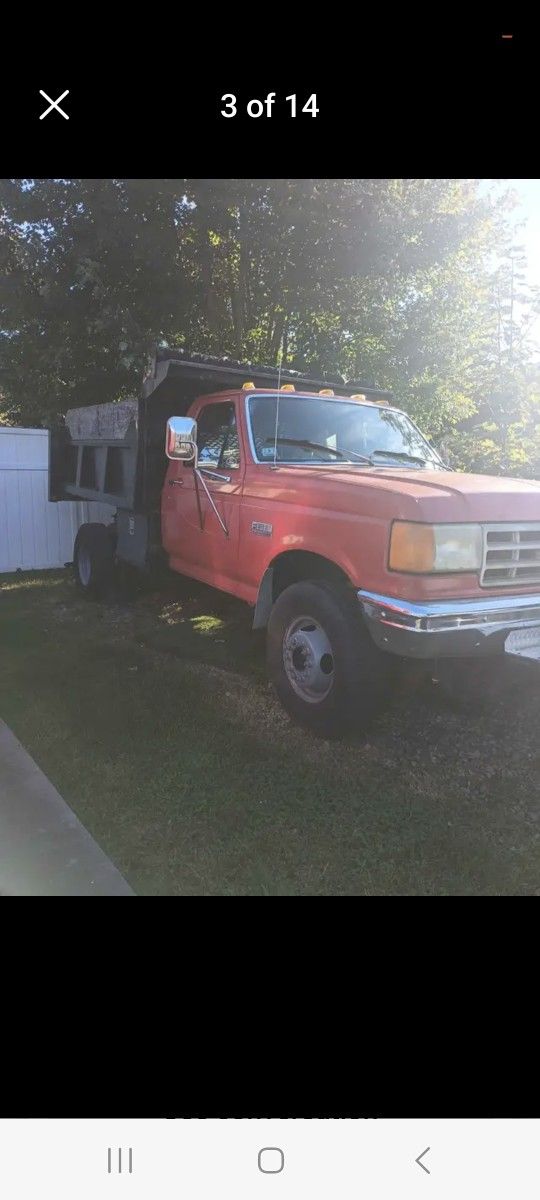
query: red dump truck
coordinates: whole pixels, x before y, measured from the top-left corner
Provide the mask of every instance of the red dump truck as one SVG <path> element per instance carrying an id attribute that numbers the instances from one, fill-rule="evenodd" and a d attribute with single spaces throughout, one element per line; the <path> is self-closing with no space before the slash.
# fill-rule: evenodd
<path id="1" fill-rule="evenodd" d="M 74 570 L 79 589 L 89 596 L 101 595 L 119 561 L 146 571 L 163 558 L 172 570 L 233 594 L 253 607 L 253 628 L 267 630 L 268 673 L 291 717 L 327 737 L 371 716 L 386 691 L 395 659 L 462 663 L 507 654 L 540 657 L 540 484 L 534 481 L 464 474 L 449 469 L 409 417 L 393 405 L 391 394 L 354 381 L 312 380 L 295 374 L 161 351 L 154 359 L 139 399 L 70 410 L 63 429 L 51 433 L 50 499 L 99 499 L 117 510 L 110 525 L 88 524 L 79 528 L 74 549 Z"/>

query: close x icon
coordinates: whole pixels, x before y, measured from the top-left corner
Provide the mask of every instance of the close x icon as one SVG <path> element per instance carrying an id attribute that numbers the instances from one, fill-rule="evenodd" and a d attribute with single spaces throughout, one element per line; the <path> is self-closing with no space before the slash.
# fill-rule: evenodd
<path id="1" fill-rule="evenodd" d="M 66 89 L 55 101 L 43 90 L 41 88 L 39 94 L 48 102 L 48 106 L 40 115 L 39 119 L 42 120 L 50 114 L 55 112 L 62 116 L 65 120 L 69 120 L 69 116 L 60 106 L 60 102 L 65 100 L 65 99 L 69 94 L 69 89 Z"/>

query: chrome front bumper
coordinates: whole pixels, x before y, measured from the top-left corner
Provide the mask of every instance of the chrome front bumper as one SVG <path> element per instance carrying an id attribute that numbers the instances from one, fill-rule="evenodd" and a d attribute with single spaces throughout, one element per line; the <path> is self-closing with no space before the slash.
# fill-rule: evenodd
<path id="1" fill-rule="evenodd" d="M 381 649 L 406 657 L 418 658 L 463 657 L 504 653 L 506 638 L 511 631 L 540 627 L 540 595 L 502 596 L 469 600 L 446 600 L 416 603 L 361 590 L 357 593 L 371 636 Z"/>

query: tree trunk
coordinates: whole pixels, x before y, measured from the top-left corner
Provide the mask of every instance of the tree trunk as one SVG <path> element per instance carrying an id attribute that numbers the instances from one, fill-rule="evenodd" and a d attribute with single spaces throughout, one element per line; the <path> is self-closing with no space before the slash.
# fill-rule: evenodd
<path id="1" fill-rule="evenodd" d="M 279 311 L 276 317 L 270 348 L 270 362 L 272 366 L 277 362 L 279 350 L 281 346 L 287 315 L 284 311 Z"/>
<path id="2" fill-rule="evenodd" d="M 250 325 L 249 296 L 249 251 L 248 244 L 246 214 L 242 209 L 239 209 L 238 224 L 240 247 L 239 278 L 239 291 L 240 295 L 239 300 L 241 312 L 242 324 L 242 341 L 244 328 Z"/>
<path id="3" fill-rule="evenodd" d="M 284 365 L 287 359 L 288 351 L 289 322 L 289 319 L 287 315 L 285 322 L 283 333 L 282 342 L 282 361 Z"/>
<path id="4" fill-rule="evenodd" d="M 231 267 L 228 263 L 229 291 L 234 332 L 234 337 L 235 351 L 240 359 L 242 353 L 244 324 L 243 326 L 242 306 L 238 288 L 235 284 Z"/>
<path id="5" fill-rule="evenodd" d="M 201 280 L 203 292 L 203 304 L 209 332 L 213 334 L 217 333 L 219 322 L 215 294 L 213 284 L 213 260 L 214 252 L 210 240 L 211 222 L 210 211 L 201 201 L 195 211 L 199 234 L 200 256 L 199 254 Z"/>

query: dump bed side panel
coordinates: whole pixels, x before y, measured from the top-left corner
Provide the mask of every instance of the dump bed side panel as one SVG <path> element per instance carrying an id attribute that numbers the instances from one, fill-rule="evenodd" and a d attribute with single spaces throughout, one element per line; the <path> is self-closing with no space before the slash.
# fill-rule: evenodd
<path id="1" fill-rule="evenodd" d="M 139 400 L 128 400 L 113 404 L 110 403 L 69 410 L 65 419 L 65 427 L 50 432 L 49 497 L 52 501 L 76 499 L 95 500 L 120 508 L 135 509 L 137 497 L 138 465 L 140 443 Z"/>

